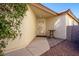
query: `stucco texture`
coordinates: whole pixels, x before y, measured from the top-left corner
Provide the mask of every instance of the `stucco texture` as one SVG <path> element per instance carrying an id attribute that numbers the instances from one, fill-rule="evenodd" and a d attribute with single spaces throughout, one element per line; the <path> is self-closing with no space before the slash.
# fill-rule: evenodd
<path id="1" fill-rule="evenodd" d="M 21 30 L 22 36 L 20 37 L 18 37 L 14 40 L 9 41 L 9 42 L 5 50 L 5 53 L 19 49 L 25 48 L 35 37 L 36 35 L 36 19 L 34 14 L 31 9 L 29 5 L 28 4 L 28 9 L 25 16 L 24 17 L 23 22 L 22 20 Z"/>

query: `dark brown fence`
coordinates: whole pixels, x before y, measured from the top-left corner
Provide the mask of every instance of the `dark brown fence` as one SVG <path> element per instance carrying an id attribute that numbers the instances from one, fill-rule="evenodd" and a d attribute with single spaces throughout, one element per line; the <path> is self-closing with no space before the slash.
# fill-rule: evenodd
<path id="1" fill-rule="evenodd" d="M 67 39 L 73 41 L 79 41 L 79 26 L 68 26 L 67 29 Z"/>
<path id="2" fill-rule="evenodd" d="M 76 48 L 74 49 L 79 51 L 79 26 L 68 26 L 67 29 L 67 39 L 71 41 L 73 44 L 73 48 Z"/>

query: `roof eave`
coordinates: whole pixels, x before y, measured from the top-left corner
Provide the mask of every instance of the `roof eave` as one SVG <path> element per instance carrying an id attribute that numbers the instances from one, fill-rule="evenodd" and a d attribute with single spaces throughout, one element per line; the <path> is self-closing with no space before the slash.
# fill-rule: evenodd
<path id="1" fill-rule="evenodd" d="M 49 13 L 57 16 L 62 14 L 66 14 L 70 15 L 73 19 L 79 23 L 78 18 L 72 13 L 70 9 L 67 10 L 63 12 L 59 13 L 57 13 L 48 8 L 43 5 L 39 3 L 31 3 L 31 5 L 32 5 L 45 11 Z"/>
<path id="2" fill-rule="evenodd" d="M 55 15 L 59 14 L 55 12 L 50 9 L 39 3 L 32 3 L 30 4 L 41 9 L 45 11 L 54 15 Z"/>
<path id="3" fill-rule="evenodd" d="M 78 18 L 74 15 L 70 9 L 69 9 L 63 12 L 57 14 L 59 15 L 66 14 L 67 14 L 72 17 L 75 21 L 79 23 L 79 22 Z"/>

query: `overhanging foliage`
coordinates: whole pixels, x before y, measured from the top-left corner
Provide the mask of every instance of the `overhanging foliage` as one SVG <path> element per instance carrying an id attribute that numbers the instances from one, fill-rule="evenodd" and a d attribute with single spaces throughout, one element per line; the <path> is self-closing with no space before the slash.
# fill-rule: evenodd
<path id="1" fill-rule="evenodd" d="M 0 55 L 3 55 L 3 48 L 7 47 L 6 46 L 6 43 L 8 43 L 8 40 L 13 39 L 15 39 L 18 35 L 19 33 L 20 35 L 20 25 L 23 18 L 27 9 L 27 4 L 23 4 L 19 3 L 15 4 L 16 3 L 2 3 L 4 4 L 0 4 Z"/>

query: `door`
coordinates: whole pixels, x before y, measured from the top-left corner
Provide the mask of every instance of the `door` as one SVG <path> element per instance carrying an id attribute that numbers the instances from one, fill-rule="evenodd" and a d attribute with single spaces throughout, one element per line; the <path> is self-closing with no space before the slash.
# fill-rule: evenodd
<path id="1" fill-rule="evenodd" d="M 37 22 L 37 35 L 44 36 L 46 35 L 46 24 L 45 19 L 38 19 Z"/>

